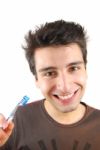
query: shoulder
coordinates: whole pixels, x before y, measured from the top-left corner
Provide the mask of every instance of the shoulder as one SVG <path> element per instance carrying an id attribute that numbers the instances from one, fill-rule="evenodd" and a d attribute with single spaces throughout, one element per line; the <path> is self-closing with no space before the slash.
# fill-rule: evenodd
<path id="1" fill-rule="evenodd" d="M 88 109 L 92 111 L 95 111 L 100 112 L 100 109 L 94 108 L 96 107 L 91 106 L 84 102 L 81 102 L 82 106 L 83 105 Z"/>
<path id="2" fill-rule="evenodd" d="M 39 107 L 41 104 L 42 106 L 43 100 L 37 100 L 32 102 L 27 104 L 27 105 L 20 107 L 20 109 L 30 109 L 34 107 L 35 109 L 35 107 Z"/>
<path id="3" fill-rule="evenodd" d="M 91 111 L 98 113 L 100 113 L 100 109 L 98 109 L 92 106 L 88 105 L 87 104 L 87 108 Z"/>
<path id="4" fill-rule="evenodd" d="M 18 110 L 16 112 L 15 116 L 21 116 L 19 117 L 24 116 L 28 116 L 26 115 L 30 116 L 32 114 L 33 115 L 42 110 L 41 109 L 41 108 L 43 104 L 43 100 L 38 100 L 33 102 L 26 104 L 28 105 L 23 106 L 19 106 Z"/>
<path id="5" fill-rule="evenodd" d="M 86 115 L 94 118 L 98 118 L 100 121 L 100 109 L 98 109 L 83 102 L 82 101 L 83 106 L 84 104 L 86 108 Z"/>
<path id="6" fill-rule="evenodd" d="M 82 123 L 87 126 L 88 125 L 90 126 L 93 125 L 91 126 L 95 128 L 100 127 L 100 110 L 83 102 L 82 101 L 83 106 L 84 104 L 86 108 L 86 111 L 82 121 L 84 121 Z"/>

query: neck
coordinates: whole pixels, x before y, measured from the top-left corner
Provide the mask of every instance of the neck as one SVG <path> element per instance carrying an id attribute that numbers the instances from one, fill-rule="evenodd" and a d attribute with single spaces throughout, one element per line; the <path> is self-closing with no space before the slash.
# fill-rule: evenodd
<path id="1" fill-rule="evenodd" d="M 64 113 L 66 112 L 63 112 L 57 111 L 50 106 L 47 100 L 46 100 L 44 104 L 45 108 L 48 113 L 55 121 L 59 123 L 68 125 L 73 124 L 81 120 L 83 117 L 86 111 L 86 107 L 82 104 L 80 103 L 76 109 L 72 111 L 68 112 Z"/>

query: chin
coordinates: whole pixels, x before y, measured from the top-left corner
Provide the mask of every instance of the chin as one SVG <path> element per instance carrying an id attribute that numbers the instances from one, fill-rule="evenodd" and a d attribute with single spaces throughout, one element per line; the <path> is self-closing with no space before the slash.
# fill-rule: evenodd
<path id="1" fill-rule="evenodd" d="M 65 113 L 73 112 L 73 111 L 77 110 L 77 109 L 79 105 L 77 103 L 76 105 L 65 107 L 67 108 L 58 108 L 60 112 Z"/>

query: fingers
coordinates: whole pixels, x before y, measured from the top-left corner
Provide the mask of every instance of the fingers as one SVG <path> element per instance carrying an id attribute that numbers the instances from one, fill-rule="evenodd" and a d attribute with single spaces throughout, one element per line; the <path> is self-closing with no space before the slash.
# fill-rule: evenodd
<path id="1" fill-rule="evenodd" d="M 11 121 L 3 128 L 5 129 L 3 129 L 8 136 L 10 136 L 14 127 L 14 123 Z"/>
<path id="2" fill-rule="evenodd" d="M 5 125 L 6 120 L 4 116 L 2 115 L 4 114 L 0 114 L 0 128 L 3 128 L 4 123 Z"/>
<path id="3" fill-rule="evenodd" d="M 12 121 L 8 122 L 7 122 L 5 118 L 1 113 L 0 116 L 0 127 L 1 125 L 0 132 L 0 146 L 2 146 L 8 139 L 11 134 L 14 127 L 14 123 Z"/>

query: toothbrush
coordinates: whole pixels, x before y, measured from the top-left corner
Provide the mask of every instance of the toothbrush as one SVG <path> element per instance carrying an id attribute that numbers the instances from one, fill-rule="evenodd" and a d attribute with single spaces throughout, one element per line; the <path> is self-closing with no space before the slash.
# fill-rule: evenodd
<path id="1" fill-rule="evenodd" d="M 21 102 L 20 100 L 17 104 L 8 117 L 7 120 L 8 121 L 12 120 L 16 112 L 17 108 L 21 105 L 23 106 L 27 104 L 27 103 L 30 98 L 28 96 L 24 96 L 21 100 Z"/>

